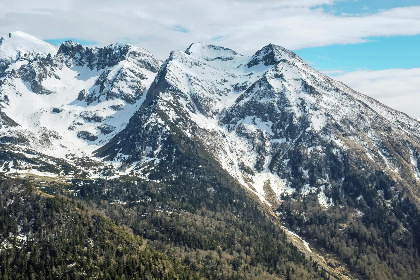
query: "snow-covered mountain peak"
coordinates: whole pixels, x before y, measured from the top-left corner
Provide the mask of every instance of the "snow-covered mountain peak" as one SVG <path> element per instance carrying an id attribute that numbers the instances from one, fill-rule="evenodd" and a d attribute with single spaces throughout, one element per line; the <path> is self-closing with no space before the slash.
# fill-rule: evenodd
<path id="1" fill-rule="evenodd" d="M 46 154 L 65 159 L 69 155 L 83 156 L 110 140 L 114 135 L 124 128 L 130 118 L 138 109 L 144 100 L 145 94 L 161 65 L 161 61 L 144 49 L 127 44 L 114 44 L 100 48 L 84 47 L 80 44 L 72 41 L 67 41 L 62 44 L 58 51 L 53 47 L 55 54 L 48 51 L 33 45 L 41 40 L 25 34 L 20 34 L 15 39 L 15 46 L 28 46 L 31 55 L 17 59 L 0 60 L 0 102 L 2 107 L 0 136 L 7 139 L 2 143 L 25 143 L 25 148 L 41 150 Z M 17 36 L 13 33 L 2 41 L 3 45 Z M 16 145 L 15 149 L 20 151 L 22 147 Z M 23 41 L 28 37 L 29 43 Z"/>
<path id="2" fill-rule="evenodd" d="M 190 47 L 184 52 L 189 56 L 204 62 L 212 67 L 232 72 L 232 71 L 236 72 L 238 70 L 242 71 L 244 69 L 241 66 L 245 65 L 248 61 L 248 57 L 242 55 L 231 49 L 225 47 L 213 45 L 205 43 L 195 43 L 190 45 Z"/>
<path id="3" fill-rule="evenodd" d="M 15 31 L 17 32 L 12 32 L 0 38 L 0 60 L 15 60 L 24 55 L 30 53 L 34 53 L 44 55 L 52 54 L 53 55 L 57 52 L 57 48 L 50 44 L 44 41 L 33 36 L 20 31 Z"/>
<path id="4" fill-rule="evenodd" d="M 84 51 L 85 50 L 83 46 L 80 44 L 76 42 L 70 41 L 72 40 L 67 40 L 60 45 L 58 52 L 58 54 L 62 54 L 66 56 L 73 57 L 78 53 L 80 53 Z"/>
<path id="5" fill-rule="evenodd" d="M 200 59 L 203 59 L 208 61 L 219 60 L 232 60 L 238 57 L 242 57 L 242 55 L 228 48 L 213 45 L 201 42 L 197 43 L 192 43 L 189 47 L 185 52 L 186 53 Z"/>
<path id="6" fill-rule="evenodd" d="M 161 64 L 161 61 L 157 59 L 148 51 L 142 48 L 125 43 L 119 43 L 113 44 L 103 47 L 98 47 L 92 48 L 88 47 L 84 47 L 78 43 L 71 41 L 65 41 L 60 47 L 57 54 L 64 56 L 64 60 L 68 67 L 79 66 L 87 66 L 92 70 L 96 69 L 98 71 L 105 69 L 109 67 L 113 67 L 123 62 L 129 62 L 133 64 L 133 67 L 138 67 L 143 68 L 154 73 L 157 73 Z"/>
<path id="7" fill-rule="evenodd" d="M 292 61 L 297 61 L 301 62 L 302 60 L 294 53 L 280 46 L 272 44 L 269 44 L 256 52 L 247 64 L 248 68 L 259 65 L 263 64 L 265 66 L 271 66 L 276 64 L 283 60 Z"/>

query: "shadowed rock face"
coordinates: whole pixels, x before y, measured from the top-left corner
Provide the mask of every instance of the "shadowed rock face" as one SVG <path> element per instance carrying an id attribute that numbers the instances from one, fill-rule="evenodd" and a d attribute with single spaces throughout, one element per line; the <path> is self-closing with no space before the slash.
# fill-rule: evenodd
<path id="1" fill-rule="evenodd" d="M 155 73 L 159 70 L 159 62 L 150 53 L 143 49 L 127 44 L 114 44 L 101 48 L 91 48 L 87 47 L 85 48 L 80 44 L 70 41 L 65 41 L 60 47 L 57 54 L 65 57 L 66 63 L 72 63 L 75 65 L 82 66 L 87 65 L 89 68 L 98 70 L 112 67 L 124 60 L 128 60 L 137 61 L 140 67 Z"/>

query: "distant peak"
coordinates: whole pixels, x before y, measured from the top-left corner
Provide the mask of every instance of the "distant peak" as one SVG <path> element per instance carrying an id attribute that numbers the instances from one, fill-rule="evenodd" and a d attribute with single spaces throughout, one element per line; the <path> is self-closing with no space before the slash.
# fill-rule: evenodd
<path id="1" fill-rule="evenodd" d="M 31 35 L 21 31 L 16 31 L 12 32 L 9 32 L 6 36 L 2 37 L 5 38 L 5 41 L 9 41 L 11 43 L 22 43 L 26 42 L 30 44 L 46 45 L 47 46 L 53 49 L 55 49 L 55 47 L 47 42 L 43 40 Z"/>
<path id="2" fill-rule="evenodd" d="M 269 50 L 274 52 L 278 55 L 287 55 L 293 57 L 298 57 L 295 53 L 281 46 L 274 44 L 271 43 L 269 44 L 262 49 L 264 49 Z"/>
<path id="3" fill-rule="evenodd" d="M 185 52 L 185 53 L 190 54 L 196 51 L 197 50 L 208 48 L 210 45 L 208 43 L 204 42 L 197 42 L 190 44 L 190 45 Z"/>
<path id="4" fill-rule="evenodd" d="M 185 52 L 186 54 L 209 61 L 220 59 L 222 60 L 231 59 L 238 56 L 242 56 L 242 55 L 229 48 L 213 45 L 202 42 L 197 42 L 199 43 L 194 43 L 189 46 Z"/>
<path id="5" fill-rule="evenodd" d="M 36 53 L 44 55 L 54 54 L 58 51 L 54 46 L 40 39 L 21 31 L 16 31 L 8 33 L 0 38 L 0 59 L 17 59 L 21 55 L 28 53 Z"/>
<path id="6" fill-rule="evenodd" d="M 4 40 L 10 41 L 18 39 L 25 39 L 35 41 L 37 40 L 42 41 L 42 40 L 24 32 L 18 31 L 14 31 L 4 34 L 3 33 L 1 37 L 3 41 Z"/>
<path id="7" fill-rule="evenodd" d="M 13 31 L 15 32 L 10 32 L 7 37 L 12 38 L 18 37 L 23 38 L 25 38 L 33 40 L 41 40 L 36 37 L 21 31 Z"/>
<path id="8" fill-rule="evenodd" d="M 136 46 L 129 43 L 114 43 L 99 49 L 104 49 L 111 50 L 114 52 L 121 52 L 124 54 L 126 54 L 130 52 L 143 53 L 148 55 L 153 56 L 149 51 L 141 47 Z"/>
<path id="9" fill-rule="evenodd" d="M 190 44 L 190 45 L 185 52 L 185 53 L 190 54 L 195 53 L 196 51 L 208 48 L 210 45 L 204 42 L 197 42 Z"/>
<path id="10" fill-rule="evenodd" d="M 275 47 L 279 47 L 279 46 L 272 44 L 274 43 L 269 43 L 269 44 L 265 46 L 260 50 L 273 50 L 277 48 Z"/>
<path id="11" fill-rule="evenodd" d="M 76 47 L 81 46 L 81 44 L 77 42 L 75 42 L 71 40 L 67 40 L 60 45 L 70 47 Z"/>
<path id="12" fill-rule="evenodd" d="M 58 52 L 58 54 L 63 54 L 72 57 L 76 54 L 84 51 L 84 47 L 80 44 L 76 42 L 70 41 L 72 40 L 67 40 L 60 45 Z"/>
<path id="13" fill-rule="evenodd" d="M 134 48 L 136 47 L 131 44 L 127 43 L 115 43 L 111 44 L 107 46 L 105 46 L 105 48 L 118 49 L 125 48 L 127 49 Z"/>

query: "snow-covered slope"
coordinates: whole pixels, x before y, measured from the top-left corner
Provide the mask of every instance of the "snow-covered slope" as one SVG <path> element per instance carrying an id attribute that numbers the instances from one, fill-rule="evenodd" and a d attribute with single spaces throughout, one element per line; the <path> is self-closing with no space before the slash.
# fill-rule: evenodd
<path id="1" fill-rule="evenodd" d="M 0 83 L 0 101 L 2 108 L 2 127 L 0 131 L 2 144 L 12 144 L 15 150 L 22 151 L 29 149 L 53 157 L 70 160 L 91 156 L 92 152 L 105 143 L 126 126 L 131 116 L 137 111 L 144 99 L 144 95 L 162 63 L 145 50 L 126 44 L 118 44 L 96 49 L 86 48 L 70 41 L 63 43 L 57 54 L 52 55 L 45 46 L 49 44 L 20 33 L 13 33 L 7 43 L 7 49 L 27 50 L 34 56 L 16 56 L 2 73 Z M 15 170 L 5 163 L 3 171 Z M 32 39 L 25 45 L 23 39 Z M 17 39 L 11 40 L 19 35 Z"/>
<path id="2" fill-rule="evenodd" d="M 52 45 L 44 41 L 23 32 L 18 31 L 16 32 L 12 32 L 6 35 L 2 35 L 0 38 L 0 60 L 12 61 L 21 58 L 36 54 L 44 55 L 45 56 L 49 54 L 54 55 L 58 50 Z"/>
<path id="3" fill-rule="evenodd" d="M 191 45 L 185 52 L 173 52 L 163 65 L 149 91 L 143 106 L 129 125 L 108 144 L 99 150 L 99 155 L 127 167 L 126 171 L 147 178 L 149 168 L 157 167 L 161 160 L 171 158 L 166 139 L 180 129 L 186 135 L 204 147 L 221 165 L 232 176 L 266 203 L 276 204 L 283 194 L 300 193 L 304 195 L 313 192 L 318 193 L 319 203 L 325 207 L 332 205 L 332 189 L 341 187 L 349 165 L 355 165 L 369 174 L 381 169 L 396 180 L 408 182 L 418 175 L 410 157 L 414 151 L 420 151 L 420 127 L 418 122 L 373 100 L 314 70 L 293 53 L 278 46 L 268 45 L 251 57 L 246 57 L 226 48 L 199 43 Z"/>

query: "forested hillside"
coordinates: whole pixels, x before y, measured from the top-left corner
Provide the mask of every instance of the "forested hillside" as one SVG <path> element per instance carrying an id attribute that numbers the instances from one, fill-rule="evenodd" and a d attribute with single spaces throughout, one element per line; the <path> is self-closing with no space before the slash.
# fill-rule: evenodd
<path id="1" fill-rule="evenodd" d="M 92 210 L 75 201 L 66 198 L 47 195 L 34 188 L 25 181 L 2 178 L 0 186 L 0 279 L 9 279 L 202 279 L 199 275 L 172 259 L 150 247 L 143 239 L 133 233 L 126 227 L 120 226 L 102 214 Z"/>

